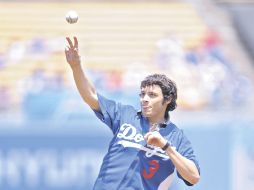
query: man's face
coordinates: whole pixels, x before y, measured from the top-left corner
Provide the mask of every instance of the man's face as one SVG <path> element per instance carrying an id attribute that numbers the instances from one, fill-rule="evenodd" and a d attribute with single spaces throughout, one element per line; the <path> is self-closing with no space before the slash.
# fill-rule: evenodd
<path id="1" fill-rule="evenodd" d="M 157 122 L 161 122 L 164 121 L 164 117 L 166 108 L 169 102 L 167 102 L 163 103 L 163 96 L 162 91 L 159 85 L 150 85 L 152 86 L 147 86 L 143 88 L 141 88 L 140 98 L 142 114 L 149 119 L 149 121 L 153 123 Z"/>

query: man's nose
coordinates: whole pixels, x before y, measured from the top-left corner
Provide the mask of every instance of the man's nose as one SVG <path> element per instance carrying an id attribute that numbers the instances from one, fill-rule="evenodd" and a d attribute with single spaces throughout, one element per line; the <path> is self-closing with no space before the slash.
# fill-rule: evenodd
<path id="1" fill-rule="evenodd" d="M 149 99 L 149 97 L 146 93 L 143 98 L 143 101 L 147 102 Z"/>

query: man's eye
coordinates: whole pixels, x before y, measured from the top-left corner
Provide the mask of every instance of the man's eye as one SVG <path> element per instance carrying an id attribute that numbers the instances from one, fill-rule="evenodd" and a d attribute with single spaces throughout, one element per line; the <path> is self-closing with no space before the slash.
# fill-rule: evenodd
<path id="1" fill-rule="evenodd" d="M 140 97 L 144 97 L 145 95 L 145 93 L 140 93 L 139 95 Z"/>
<path id="2" fill-rule="evenodd" d="M 149 93 L 149 95 L 148 93 L 149 97 L 156 97 L 156 94 L 154 93 Z"/>

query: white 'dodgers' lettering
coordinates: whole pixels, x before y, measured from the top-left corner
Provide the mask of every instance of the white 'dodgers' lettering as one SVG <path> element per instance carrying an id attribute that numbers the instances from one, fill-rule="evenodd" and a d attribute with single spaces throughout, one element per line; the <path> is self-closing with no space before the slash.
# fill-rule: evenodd
<path id="1" fill-rule="evenodd" d="M 117 137 L 122 139 L 129 140 L 134 140 L 136 142 L 140 142 L 144 140 L 144 137 L 140 134 L 138 133 L 137 135 L 137 131 L 135 127 L 129 124 L 123 124 L 120 128 L 120 130 L 118 134 L 117 133 Z"/>
<path id="2" fill-rule="evenodd" d="M 119 140 L 118 144 L 120 144 L 124 147 L 128 147 L 135 148 L 142 150 L 145 152 L 146 152 L 146 157 L 151 157 L 154 155 L 158 156 L 164 159 L 164 160 L 168 160 L 169 158 L 165 153 L 165 151 L 161 150 L 161 148 L 150 145 L 146 145 L 149 147 L 144 147 L 143 145 L 139 144 L 139 142 L 144 141 L 144 137 L 139 133 L 137 133 L 137 129 L 133 126 L 125 123 L 126 124 L 121 125 L 119 132 L 117 135 L 118 139 L 119 138 L 124 140 Z M 131 141 L 136 141 L 134 142 L 129 142 Z"/>

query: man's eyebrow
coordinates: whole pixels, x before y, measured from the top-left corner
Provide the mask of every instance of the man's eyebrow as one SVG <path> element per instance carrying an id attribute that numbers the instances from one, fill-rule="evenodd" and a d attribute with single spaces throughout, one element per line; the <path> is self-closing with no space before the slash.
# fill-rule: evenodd
<path id="1" fill-rule="evenodd" d="M 153 91 L 149 91 L 148 93 L 157 95 L 159 94 Z"/>

